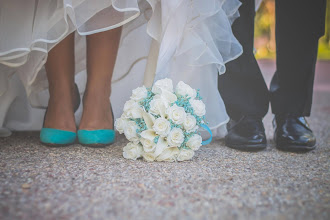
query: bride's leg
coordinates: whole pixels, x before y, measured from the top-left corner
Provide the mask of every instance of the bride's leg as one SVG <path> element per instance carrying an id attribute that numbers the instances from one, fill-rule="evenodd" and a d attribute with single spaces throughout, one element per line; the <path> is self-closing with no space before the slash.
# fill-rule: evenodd
<path id="1" fill-rule="evenodd" d="M 74 33 L 69 35 L 51 50 L 48 54 L 48 58 L 45 66 L 47 74 L 49 85 L 49 92 L 50 96 L 47 113 L 45 117 L 44 128 L 53 128 L 63 130 L 71 131 L 75 132 L 76 128 L 74 114 L 74 106 L 77 105 L 78 100 L 75 93 L 74 78 Z"/>
<path id="2" fill-rule="evenodd" d="M 80 129 L 88 130 L 107 129 L 113 129 L 113 121 L 109 98 L 111 93 L 111 81 L 119 44 L 121 31 L 120 27 L 115 29 L 87 36 L 87 74 L 88 72 L 86 89 L 83 102 L 83 113 L 79 128 Z"/>

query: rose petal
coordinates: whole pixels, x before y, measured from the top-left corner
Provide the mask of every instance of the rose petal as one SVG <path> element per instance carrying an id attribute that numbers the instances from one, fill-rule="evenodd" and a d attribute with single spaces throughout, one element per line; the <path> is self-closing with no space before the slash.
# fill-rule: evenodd
<path id="1" fill-rule="evenodd" d="M 158 106 L 158 109 L 161 117 L 164 118 L 165 118 L 165 112 L 166 108 L 164 103 L 160 106 Z"/>

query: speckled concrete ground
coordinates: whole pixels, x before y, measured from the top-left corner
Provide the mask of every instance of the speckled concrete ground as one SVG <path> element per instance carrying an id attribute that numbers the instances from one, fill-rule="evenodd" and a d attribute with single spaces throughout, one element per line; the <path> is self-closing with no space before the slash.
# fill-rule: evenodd
<path id="1" fill-rule="evenodd" d="M 272 139 L 271 117 L 269 114 L 264 120 L 269 141 L 267 150 L 256 153 L 239 152 L 225 147 L 223 141 L 217 141 L 201 149 L 192 161 L 180 163 L 149 163 L 141 161 L 128 161 L 122 158 L 122 148 L 126 142 L 123 137 L 119 137 L 115 145 L 102 149 L 85 148 L 79 145 L 63 148 L 48 148 L 39 144 L 38 133 L 15 133 L 11 137 L 0 139 L 0 219 L 125 219 L 258 219 L 330 219 L 330 140 L 329 136 L 330 120 L 330 77 L 329 73 L 330 63 L 323 63 L 318 64 L 314 99 L 313 114 L 309 121 L 318 139 L 318 149 L 306 154 L 297 154 L 281 152 L 275 149 Z M 265 61 L 261 64 L 267 80 L 274 69 L 274 63 Z"/>

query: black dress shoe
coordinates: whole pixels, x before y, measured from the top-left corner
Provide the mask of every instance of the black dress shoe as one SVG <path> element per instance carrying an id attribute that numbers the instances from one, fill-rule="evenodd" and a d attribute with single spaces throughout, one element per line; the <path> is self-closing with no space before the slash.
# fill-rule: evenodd
<path id="1" fill-rule="evenodd" d="M 295 152 L 300 151 L 309 151 L 315 149 L 316 139 L 305 118 L 303 117 L 297 117 L 288 115 L 284 116 L 280 115 L 276 115 L 273 121 L 273 125 L 275 130 L 274 137 L 276 144 L 276 146 L 279 150 Z"/>
<path id="2" fill-rule="evenodd" d="M 225 138 L 225 143 L 228 147 L 244 151 L 257 151 L 262 150 L 266 148 L 267 144 L 264 127 L 262 122 L 262 118 L 257 117 L 253 116 L 244 116 L 237 121 L 231 119 L 227 126 L 228 133 Z"/>

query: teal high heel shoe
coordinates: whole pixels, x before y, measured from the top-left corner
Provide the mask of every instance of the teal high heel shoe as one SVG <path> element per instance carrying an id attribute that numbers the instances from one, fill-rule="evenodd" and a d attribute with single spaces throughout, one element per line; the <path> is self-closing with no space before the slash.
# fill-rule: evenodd
<path id="1" fill-rule="evenodd" d="M 77 136 L 75 132 L 57 129 L 47 128 L 42 128 L 40 134 L 40 141 L 45 145 L 53 147 L 65 146 L 73 144 L 75 141 Z"/>
<path id="2" fill-rule="evenodd" d="M 45 145 L 53 147 L 67 146 L 72 144 L 75 142 L 77 134 L 75 132 L 57 129 L 49 128 L 42 128 L 40 132 L 40 142 Z M 79 100 L 77 104 L 74 108 L 74 112 L 77 110 L 80 104 L 80 97 L 79 95 Z M 76 94 L 80 95 L 79 94 L 79 91 L 77 86 L 75 83 Z M 45 115 L 47 114 L 47 110 L 46 109 Z M 44 120 L 45 122 L 45 117 Z"/>
<path id="3" fill-rule="evenodd" d="M 81 144 L 85 146 L 92 147 L 105 147 L 105 146 L 113 144 L 115 140 L 115 131 L 111 129 L 101 129 L 99 130 L 78 130 L 77 134 L 80 145 Z M 112 109 L 112 106 L 111 108 L 113 121 L 114 121 L 114 117 Z"/>

